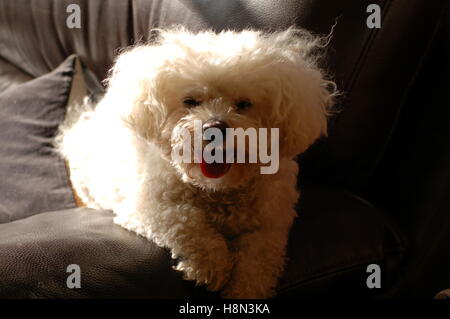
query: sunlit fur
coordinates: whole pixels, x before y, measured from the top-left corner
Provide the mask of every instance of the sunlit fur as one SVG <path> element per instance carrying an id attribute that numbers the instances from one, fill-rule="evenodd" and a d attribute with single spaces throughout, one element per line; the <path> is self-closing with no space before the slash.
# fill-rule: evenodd
<path id="1" fill-rule="evenodd" d="M 95 106 L 71 107 L 57 139 L 58 150 L 69 162 L 72 185 L 87 207 L 112 209 L 116 215 L 115 222 L 172 250 L 172 258 L 181 258 L 175 269 L 183 272 L 185 278 L 207 286 L 211 290 L 221 290 L 223 298 L 261 298 L 274 296 L 277 281 L 283 270 L 288 233 L 296 213 L 293 207 L 300 196 L 296 187 L 298 168 L 294 157 L 305 150 L 318 138 L 327 133 L 327 117 L 335 92 L 334 84 L 327 79 L 316 63 L 325 43 L 325 39 L 314 37 L 305 31 L 292 28 L 281 32 L 265 33 L 254 30 L 192 33 L 182 28 L 159 30 L 156 42 L 136 46 L 121 53 L 110 73 L 106 96 Z M 178 164 L 172 162 L 170 154 L 173 147 L 183 141 L 172 137 L 173 130 L 182 127 L 192 130 L 194 120 L 206 121 L 213 118 L 225 121 L 231 127 L 280 128 L 280 169 L 275 175 L 260 175 L 259 164 L 233 164 L 227 175 L 216 179 L 206 178 L 201 173 L 198 164 Z M 201 105 L 188 107 L 182 103 L 187 96 L 202 101 Z M 252 101 L 249 109 L 237 110 L 235 103 L 240 100 Z"/>

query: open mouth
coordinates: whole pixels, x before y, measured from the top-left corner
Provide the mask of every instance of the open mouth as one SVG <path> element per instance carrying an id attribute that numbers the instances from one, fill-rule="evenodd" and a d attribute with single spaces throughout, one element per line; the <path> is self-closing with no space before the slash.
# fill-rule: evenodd
<path id="1" fill-rule="evenodd" d="M 199 164 L 203 175 L 208 178 L 219 178 L 223 176 L 228 172 L 231 167 L 231 164 L 227 163 L 209 163 L 203 162 Z"/>
<path id="2" fill-rule="evenodd" d="M 228 172 L 231 167 L 231 163 L 225 163 L 227 162 L 219 163 L 215 162 L 209 163 L 208 164 L 202 155 L 202 160 L 200 164 L 201 171 L 204 176 L 208 178 L 219 178 L 223 176 Z M 211 155 L 215 156 L 215 150 L 212 150 Z"/>

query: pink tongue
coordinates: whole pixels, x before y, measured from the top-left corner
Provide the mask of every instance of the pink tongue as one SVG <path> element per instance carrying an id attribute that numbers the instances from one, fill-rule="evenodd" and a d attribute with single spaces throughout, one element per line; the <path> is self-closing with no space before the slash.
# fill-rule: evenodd
<path id="1" fill-rule="evenodd" d="M 227 173 L 231 166 L 231 164 L 227 163 L 211 163 L 209 164 L 204 161 L 203 160 L 200 164 L 200 166 L 201 170 L 204 176 L 210 178 L 217 178 L 221 177 Z"/>

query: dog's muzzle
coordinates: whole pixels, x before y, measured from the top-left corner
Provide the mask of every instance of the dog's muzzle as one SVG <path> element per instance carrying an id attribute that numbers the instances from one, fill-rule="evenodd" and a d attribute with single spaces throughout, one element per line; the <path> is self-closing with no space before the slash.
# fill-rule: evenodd
<path id="1" fill-rule="evenodd" d="M 205 177 L 212 178 L 219 178 L 223 176 L 228 172 L 231 167 L 231 163 L 226 163 L 226 157 L 224 153 L 223 155 L 224 162 L 220 163 L 215 162 L 209 163 L 206 162 L 203 156 L 201 161 L 200 166 L 202 173 Z M 212 119 L 204 123 L 202 127 L 204 136 L 207 139 L 213 143 L 215 135 L 208 135 L 208 129 L 214 128 L 219 130 L 222 134 L 222 142 L 221 151 L 224 152 L 225 148 L 226 130 L 229 126 L 224 122 L 216 119 Z M 215 156 L 216 149 L 211 150 L 211 155 Z"/>

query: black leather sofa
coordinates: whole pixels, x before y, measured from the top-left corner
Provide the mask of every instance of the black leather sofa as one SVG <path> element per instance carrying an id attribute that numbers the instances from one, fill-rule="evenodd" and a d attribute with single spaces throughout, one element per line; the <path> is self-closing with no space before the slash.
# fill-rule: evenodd
<path id="1" fill-rule="evenodd" d="M 321 297 L 433 297 L 438 291 L 450 287 L 450 128 L 450 112 L 447 93 L 450 88 L 449 74 L 450 17 L 448 1 L 392 0 L 363 1 L 247 0 L 50 0 L 26 1 L 0 0 L 0 92 L 51 71 L 69 55 L 76 53 L 87 68 L 91 69 L 99 80 L 103 79 L 119 48 L 141 41 L 151 40 L 150 28 L 182 24 L 193 30 L 212 28 L 216 30 L 252 28 L 275 29 L 296 25 L 320 34 L 328 34 L 335 25 L 324 65 L 334 77 L 339 89 L 343 92 L 338 104 L 339 112 L 331 119 L 329 137 L 320 141 L 300 157 L 302 198 L 298 208 L 299 214 L 290 237 L 288 252 L 289 261 L 278 289 L 278 298 Z M 71 204 L 59 211 L 43 211 L 25 218 L 5 220 L 0 226 L 0 297 L 74 298 L 89 297 L 214 298 L 218 296 L 181 279 L 171 268 L 173 264 L 167 252 L 144 239 L 113 224 L 111 212 L 75 207 Z M 82 288 L 68 289 L 66 266 L 73 263 L 80 265 L 82 272 Z M 81 7 L 82 25 L 80 29 L 66 28 L 67 6 L 74 3 Z M 381 28 L 368 28 L 366 22 L 368 16 L 367 5 L 377 3 L 381 9 Z M 366 281 L 370 273 L 366 271 L 369 264 L 378 264 L 381 270 L 381 288 L 368 288 Z"/>

